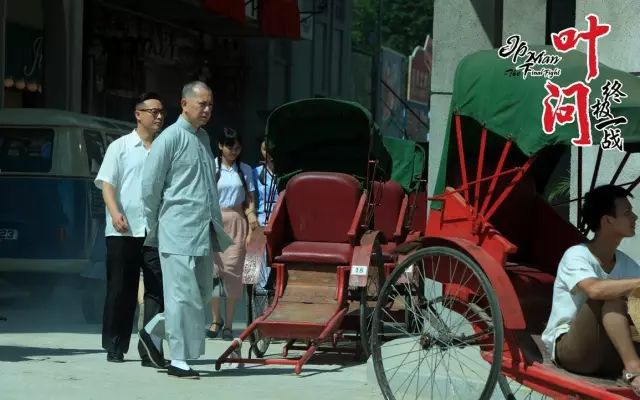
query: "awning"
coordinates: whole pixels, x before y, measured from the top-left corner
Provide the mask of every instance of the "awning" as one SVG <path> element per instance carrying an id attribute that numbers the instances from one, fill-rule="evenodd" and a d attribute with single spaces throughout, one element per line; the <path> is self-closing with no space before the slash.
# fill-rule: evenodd
<path id="1" fill-rule="evenodd" d="M 268 36 L 287 38 L 296 40 L 300 38 L 300 16 L 297 0 L 260 0 L 259 5 L 259 22 L 262 33 Z"/>
<path id="2" fill-rule="evenodd" d="M 235 21 L 241 23 L 245 22 L 245 0 L 202 0 L 203 7 L 206 9 L 218 14 L 226 16 Z"/>

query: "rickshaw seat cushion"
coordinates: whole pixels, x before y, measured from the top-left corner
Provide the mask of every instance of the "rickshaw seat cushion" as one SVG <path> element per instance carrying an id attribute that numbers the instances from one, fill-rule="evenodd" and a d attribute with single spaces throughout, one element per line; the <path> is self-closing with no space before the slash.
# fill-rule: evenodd
<path id="1" fill-rule="evenodd" d="M 341 173 L 315 172 L 305 172 L 295 176 L 287 183 L 286 192 L 286 209 L 293 241 L 310 242 L 349 243 L 349 231 L 357 211 L 361 195 L 360 183 L 352 176 Z"/>
<path id="2" fill-rule="evenodd" d="M 301 241 L 296 241 L 285 246 L 282 251 L 281 255 L 276 257 L 274 261 L 281 262 L 292 262 L 326 264 L 350 265 L 354 247 L 349 244 L 343 243 L 309 242 Z"/>
<path id="3" fill-rule="evenodd" d="M 405 193 L 401 186 L 396 181 L 376 182 L 373 185 L 373 199 L 375 204 L 374 217 L 374 228 L 382 232 L 385 237 L 388 241 L 395 240 L 396 231 L 402 208 Z"/>

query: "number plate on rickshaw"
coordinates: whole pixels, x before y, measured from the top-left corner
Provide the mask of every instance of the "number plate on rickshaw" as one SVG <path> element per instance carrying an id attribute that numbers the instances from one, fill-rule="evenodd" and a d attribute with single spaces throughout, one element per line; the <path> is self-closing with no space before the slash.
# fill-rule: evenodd
<path id="1" fill-rule="evenodd" d="M 353 266 L 351 270 L 351 275 L 363 276 L 367 276 L 368 270 L 368 266 Z"/>
<path id="2" fill-rule="evenodd" d="M 0 241 L 9 240 L 17 240 L 18 238 L 18 230 L 14 229 L 2 228 L 0 228 Z"/>
<path id="3" fill-rule="evenodd" d="M 356 287 L 362 287 L 366 286 L 367 280 L 368 270 L 368 266 L 364 265 L 354 265 L 351 269 L 350 274 L 349 285 Z"/>

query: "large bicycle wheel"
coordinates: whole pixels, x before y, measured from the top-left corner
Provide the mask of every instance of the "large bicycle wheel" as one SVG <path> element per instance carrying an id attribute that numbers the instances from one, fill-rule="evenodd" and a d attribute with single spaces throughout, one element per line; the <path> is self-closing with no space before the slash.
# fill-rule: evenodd
<path id="1" fill-rule="evenodd" d="M 416 251 L 396 267 L 383 286 L 373 314 L 372 332 L 379 331 L 383 334 L 372 336 L 372 355 L 375 372 L 381 390 L 386 400 L 415 399 L 488 399 L 494 391 L 500 370 L 503 345 L 503 330 L 502 319 L 496 295 L 483 271 L 475 261 L 460 251 L 445 247 L 428 247 Z"/>
<path id="2" fill-rule="evenodd" d="M 364 360 L 368 359 L 371 353 L 372 318 L 375 305 L 382 286 L 384 282 L 384 263 L 382 255 L 382 250 L 380 244 L 376 241 L 374 244 L 367 276 L 367 286 L 360 288 L 359 321 L 361 352 L 361 356 Z"/>

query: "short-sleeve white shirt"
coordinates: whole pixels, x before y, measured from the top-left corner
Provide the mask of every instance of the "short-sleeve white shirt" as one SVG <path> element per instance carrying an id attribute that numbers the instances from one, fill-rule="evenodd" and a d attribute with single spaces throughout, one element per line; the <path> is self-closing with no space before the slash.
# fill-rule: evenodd
<path id="1" fill-rule="evenodd" d="M 604 271 L 598 261 L 585 244 L 580 244 L 569 248 L 564 254 L 559 264 L 553 290 L 552 310 L 545 330 L 542 335 L 542 339 L 551 355 L 555 360 L 555 343 L 559 336 L 569 331 L 570 327 L 578 311 L 587 300 L 587 295 L 577 287 L 578 283 L 588 278 L 603 279 L 623 279 L 640 277 L 640 266 L 622 251 L 616 250 L 616 262 L 609 275 Z"/>
<path id="2" fill-rule="evenodd" d="M 246 198 L 244 189 L 238 173 L 237 162 L 230 168 L 223 165 L 219 165 L 218 158 L 216 158 L 216 168 L 220 170 L 220 177 L 217 183 L 217 187 L 219 198 L 219 204 L 220 208 L 236 208 L 241 206 Z M 255 188 L 253 180 L 253 172 L 250 166 L 241 162 L 240 169 L 244 176 L 248 192 L 254 192 Z"/>
<path id="3" fill-rule="evenodd" d="M 112 218 L 107 208 L 106 219 L 105 236 L 122 236 L 145 237 L 145 223 L 141 190 L 142 184 L 142 174 L 144 162 L 149 152 L 145 147 L 137 132 L 133 130 L 132 132 L 117 139 L 109 145 L 94 183 L 100 190 L 104 181 L 115 187 L 117 205 L 127 220 L 129 227 L 129 231 L 122 233 L 116 231 L 112 224 Z"/>

